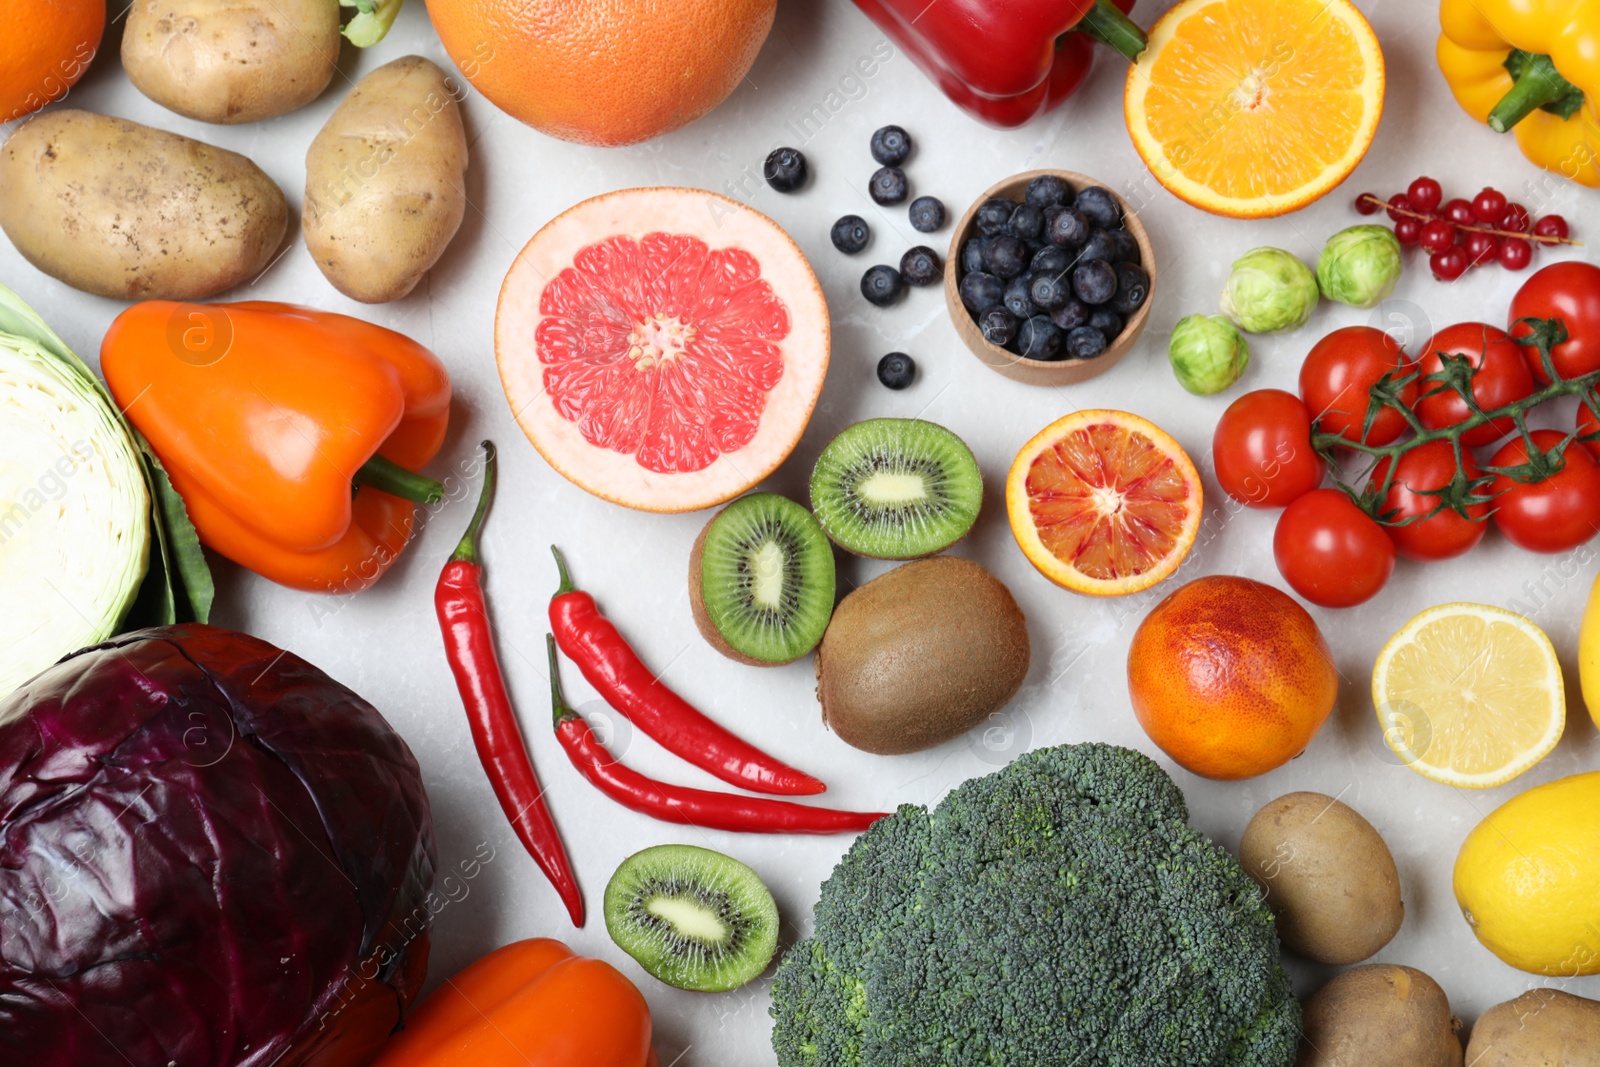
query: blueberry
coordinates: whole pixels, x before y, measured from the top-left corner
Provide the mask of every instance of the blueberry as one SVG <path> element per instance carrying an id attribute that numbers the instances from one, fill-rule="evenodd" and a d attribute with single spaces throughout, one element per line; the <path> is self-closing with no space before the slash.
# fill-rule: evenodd
<path id="1" fill-rule="evenodd" d="M 1118 264 L 1115 268 L 1117 280 L 1117 291 L 1109 305 L 1112 310 L 1124 315 L 1131 314 L 1144 304 L 1148 294 L 1149 279 L 1145 271 L 1140 267 L 1127 264 Z"/>
<path id="2" fill-rule="evenodd" d="M 797 148 L 781 147 L 772 151 L 764 161 L 763 174 L 766 181 L 773 189 L 781 193 L 788 193 L 796 191 L 805 183 L 808 173 L 807 159 Z"/>
<path id="3" fill-rule="evenodd" d="M 981 315 L 1001 305 L 1005 291 L 1005 284 L 999 277 L 983 272 L 973 272 L 963 278 L 959 286 L 959 294 L 963 304 L 973 315 Z"/>
<path id="4" fill-rule="evenodd" d="M 1039 209 L 1023 203 L 1015 209 L 1008 223 L 1008 231 L 1013 235 L 1026 241 L 1037 241 L 1043 232 L 1044 224 L 1043 214 Z"/>
<path id="5" fill-rule="evenodd" d="M 1122 213 L 1119 205 L 1112 194 L 1103 187 L 1091 186 L 1079 191 L 1073 206 L 1094 225 L 1108 229 L 1114 229 L 1121 224 Z"/>
<path id="6" fill-rule="evenodd" d="M 1094 229 L 1075 256 L 1075 262 L 1080 263 L 1091 260 L 1098 260 L 1110 263 L 1116 260 L 1115 243 L 1108 230 Z"/>
<path id="7" fill-rule="evenodd" d="M 1032 303 L 1030 292 L 1032 277 L 1025 274 L 1011 280 L 1006 286 L 1003 299 L 1005 309 L 1019 319 L 1025 319 L 1040 312 Z"/>
<path id="8" fill-rule="evenodd" d="M 992 308 L 978 319 L 979 328 L 986 341 L 996 346 L 1003 347 L 1010 343 L 1017 331 L 1018 319 L 1007 309 L 1003 307 Z"/>
<path id="9" fill-rule="evenodd" d="M 1084 303 L 1094 305 L 1104 304 L 1114 297 L 1117 287 L 1117 277 L 1115 269 L 1108 263 L 1102 260 L 1092 260 L 1080 263 L 1072 270 L 1072 289 L 1075 296 Z"/>
<path id="10" fill-rule="evenodd" d="M 861 216 L 851 214 L 842 217 L 833 224 L 830 236 L 833 244 L 838 250 L 846 254 L 853 255 L 863 250 L 869 242 L 871 234 L 869 225 Z"/>
<path id="11" fill-rule="evenodd" d="M 877 366 L 877 375 L 880 382 L 890 390 L 902 390 L 912 384 L 916 375 L 916 364 L 909 355 L 901 352 L 891 352 L 882 357 Z"/>
<path id="12" fill-rule="evenodd" d="M 1052 321 L 1063 331 L 1068 331 L 1087 324 L 1091 317 L 1089 308 L 1073 296 L 1064 302 L 1062 306 L 1050 312 Z"/>
<path id="13" fill-rule="evenodd" d="M 1113 339 L 1121 334 L 1123 326 L 1123 318 L 1117 313 L 1103 306 L 1091 309 L 1085 324 L 1098 330 L 1108 338 Z"/>
<path id="14" fill-rule="evenodd" d="M 1064 275 L 1037 274 L 1033 278 L 1029 290 L 1029 294 L 1034 304 L 1047 312 L 1053 311 L 1063 306 L 1072 296 L 1069 284 Z"/>
<path id="15" fill-rule="evenodd" d="M 1062 207 L 1053 207 L 1048 211 L 1046 237 L 1052 245 L 1064 248 L 1075 247 L 1083 244 L 1091 233 L 1085 217 L 1072 208 Z"/>
<path id="16" fill-rule="evenodd" d="M 985 248 L 983 254 L 985 267 L 991 273 L 1003 278 L 1016 277 L 1025 271 L 1029 258 L 1025 243 L 1019 238 L 1006 234 L 991 237 Z"/>
<path id="17" fill-rule="evenodd" d="M 900 299 L 904 292 L 904 282 L 900 274 L 894 268 L 883 265 L 876 265 L 867 270 L 862 278 L 860 287 L 863 297 L 876 306 L 886 307 Z"/>
<path id="18" fill-rule="evenodd" d="M 1046 174 L 1034 178 L 1028 183 L 1025 193 L 1025 202 L 1041 210 L 1053 206 L 1066 204 L 1071 196 L 1071 189 L 1064 180 L 1057 176 Z"/>
<path id="19" fill-rule="evenodd" d="M 1026 358 L 1041 360 L 1053 360 L 1060 357 L 1063 339 L 1063 332 L 1046 315 L 1036 315 L 1020 323 L 1015 340 L 1016 351 Z"/>
<path id="20" fill-rule="evenodd" d="M 1073 329 L 1066 336 L 1066 352 L 1069 359 L 1090 359 L 1100 355 L 1108 348 L 1107 338 L 1101 331 L 1090 326 L 1084 326 Z"/>
<path id="21" fill-rule="evenodd" d="M 908 183 L 903 171 L 894 166 L 884 166 L 874 173 L 869 182 L 869 194 L 876 203 L 887 206 L 902 203 L 908 195 Z"/>
<path id="22" fill-rule="evenodd" d="M 938 198 L 931 196 L 921 196 L 912 201 L 908 209 L 909 221 L 913 228 L 919 232 L 928 233 L 936 232 L 944 226 L 946 218 L 945 206 Z"/>
<path id="23" fill-rule="evenodd" d="M 1125 229 L 1117 229 L 1110 232 L 1116 252 L 1116 261 L 1124 263 L 1142 264 L 1142 254 L 1137 241 L 1131 233 Z"/>
<path id="24" fill-rule="evenodd" d="M 987 237 L 1002 233 L 1006 228 L 1009 221 L 1017 206 L 1015 202 L 999 197 L 986 200 L 979 208 L 976 214 L 975 221 L 978 231 Z"/>
<path id="25" fill-rule="evenodd" d="M 984 252 L 988 239 L 980 236 L 968 240 L 961 249 L 960 258 L 961 271 L 964 275 L 984 270 Z"/>
<path id="26" fill-rule="evenodd" d="M 1034 273 L 1058 275 L 1063 273 L 1071 266 L 1072 258 L 1065 250 L 1053 245 L 1047 245 L 1035 253 L 1030 263 L 1030 268 Z"/>
<path id="27" fill-rule="evenodd" d="M 926 246 L 916 246 L 906 252 L 900 262 L 900 273 L 907 284 L 913 286 L 925 286 L 937 283 L 942 278 L 943 266 L 938 254 L 932 249 Z"/>
<path id="28" fill-rule="evenodd" d="M 879 128 L 872 136 L 870 143 L 870 151 L 874 161 L 886 166 L 898 166 L 908 158 L 912 149 L 912 141 L 908 133 L 896 124 Z"/>

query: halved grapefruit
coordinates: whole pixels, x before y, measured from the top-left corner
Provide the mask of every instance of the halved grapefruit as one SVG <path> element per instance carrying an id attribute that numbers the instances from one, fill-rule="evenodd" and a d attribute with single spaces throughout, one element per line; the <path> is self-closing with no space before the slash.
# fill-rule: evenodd
<path id="1" fill-rule="evenodd" d="M 642 510 L 669 512 L 699 510 L 727 501 L 759 483 L 787 457 L 802 435 L 822 387 L 830 355 L 830 326 L 826 303 L 808 262 L 789 236 L 771 219 L 724 196 L 689 188 L 642 188 L 609 193 L 581 202 L 541 228 L 518 255 L 503 284 L 495 323 L 495 349 L 501 380 L 515 417 L 535 447 L 558 472 L 597 497 Z"/>
<path id="2" fill-rule="evenodd" d="M 1202 488 L 1197 469 L 1176 441 L 1145 418 L 1116 410 L 1084 410 L 1065 416 L 1044 429 L 1022 448 L 1009 473 L 1005 495 L 1012 532 L 1029 560 L 1054 583 L 1075 591 L 1100 596 L 1124 595 L 1146 589 L 1175 571 L 1196 539 L 1202 514 Z"/>

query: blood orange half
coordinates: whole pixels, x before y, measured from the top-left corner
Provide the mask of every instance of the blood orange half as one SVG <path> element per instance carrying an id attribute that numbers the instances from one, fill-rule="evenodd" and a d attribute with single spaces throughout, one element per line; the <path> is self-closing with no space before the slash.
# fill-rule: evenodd
<path id="1" fill-rule="evenodd" d="M 1202 514 L 1202 485 L 1192 461 L 1173 438 L 1142 417 L 1112 410 L 1084 410 L 1061 418 L 1036 435 L 1019 453 L 1009 473 L 1006 493 L 1009 521 L 1017 541 L 1031 562 L 1056 584 L 1075 591 L 1100 596 L 1123 595 L 1146 589 L 1175 571 L 1195 541 Z"/>
<path id="2" fill-rule="evenodd" d="M 596 496 L 631 507 L 662 512 L 692 511 L 723 503 L 759 483 L 788 456 L 802 434 L 822 388 L 831 348 L 827 307 L 811 268 L 793 240 L 772 220 L 726 197 L 688 188 L 645 188 L 605 194 L 579 203 L 543 227 L 520 253 L 502 284 L 494 340 L 502 383 L 517 421 L 537 449 L 558 472 Z"/>

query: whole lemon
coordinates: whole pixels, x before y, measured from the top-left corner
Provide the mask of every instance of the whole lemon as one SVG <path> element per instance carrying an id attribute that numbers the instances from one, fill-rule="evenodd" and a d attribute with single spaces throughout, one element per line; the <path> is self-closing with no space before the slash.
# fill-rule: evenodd
<path id="1" fill-rule="evenodd" d="M 1460 908 L 1479 940 L 1504 962 L 1530 973 L 1564 977 L 1600 974 L 1600 771 L 1561 778 L 1518 795 L 1488 815 L 1464 842 L 1454 869 L 1454 890 Z"/>

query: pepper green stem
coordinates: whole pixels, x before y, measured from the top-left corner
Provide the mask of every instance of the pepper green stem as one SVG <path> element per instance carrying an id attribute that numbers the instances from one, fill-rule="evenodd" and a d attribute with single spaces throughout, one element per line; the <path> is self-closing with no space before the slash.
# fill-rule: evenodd
<path id="1" fill-rule="evenodd" d="M 403 0 L 339 0 L 341 6 L 356 9 L 356 15 L 343 27 L 342 34 L 358 47 L 367 48 L 381 41 L 390 29 L 400 10 Z"/>
<path id="2" fill-rule="evenodd" d="M 552 545 L 551 550 L 555 558 L 558 568 L 560 580 L 560 584 L 557 591 L 554 595 L 556 597 L 577 591 L 576 587 L 571 580 L 563 554 L 557 546 Z"/>
<path id="3" fill-rule="evenodd" d="M 1505 133 L 1535 110 L 1567 99 L 1581 92 L 1561 75 L 1547 54 L 1526 54 L 1512 89 L 1505 95 L 1488 115 L 1487 124 L 1496 132 Z"/>
<path id="4" fill-rule="evenodd" d="M 560 681 L 556 642 L 552 634 L 547 633 L 547 642 L 548 666 L 552 698 L 553 725 L 558 728 L 563 721 L 577 717 L 576 713 L 567 705 Z"/>
<path id="5" fill-rule="evenodd" d="M 1095 6 L 1086 14 L 1076 28 L 1091 37 L 1112 47 L 1131 61 L 1135 61 L 1148 45 L 1147 34 L 1110 0 L 1096 0 Z"/>
<path id="6" fill-rule="evenodd" d="M 409 470 L 390 460 L 375 454 L 356 472 L 352 480 L 355 485 L 368 487 L 418 503 L 435 504 L 443 500 L 444 490 L 442 484 L 425 476 Z"/>
<path id="7" fill-rule="evenodd" d="M 477 505 L 466 530 L 450 558 L 450 562 L 464 562 L 475 565 L 479 562 L 477 545 L 497 482 L 497 453 L 492 441 L 484 440 L 481 445 L 484 453 L 484 478 Z"/>

